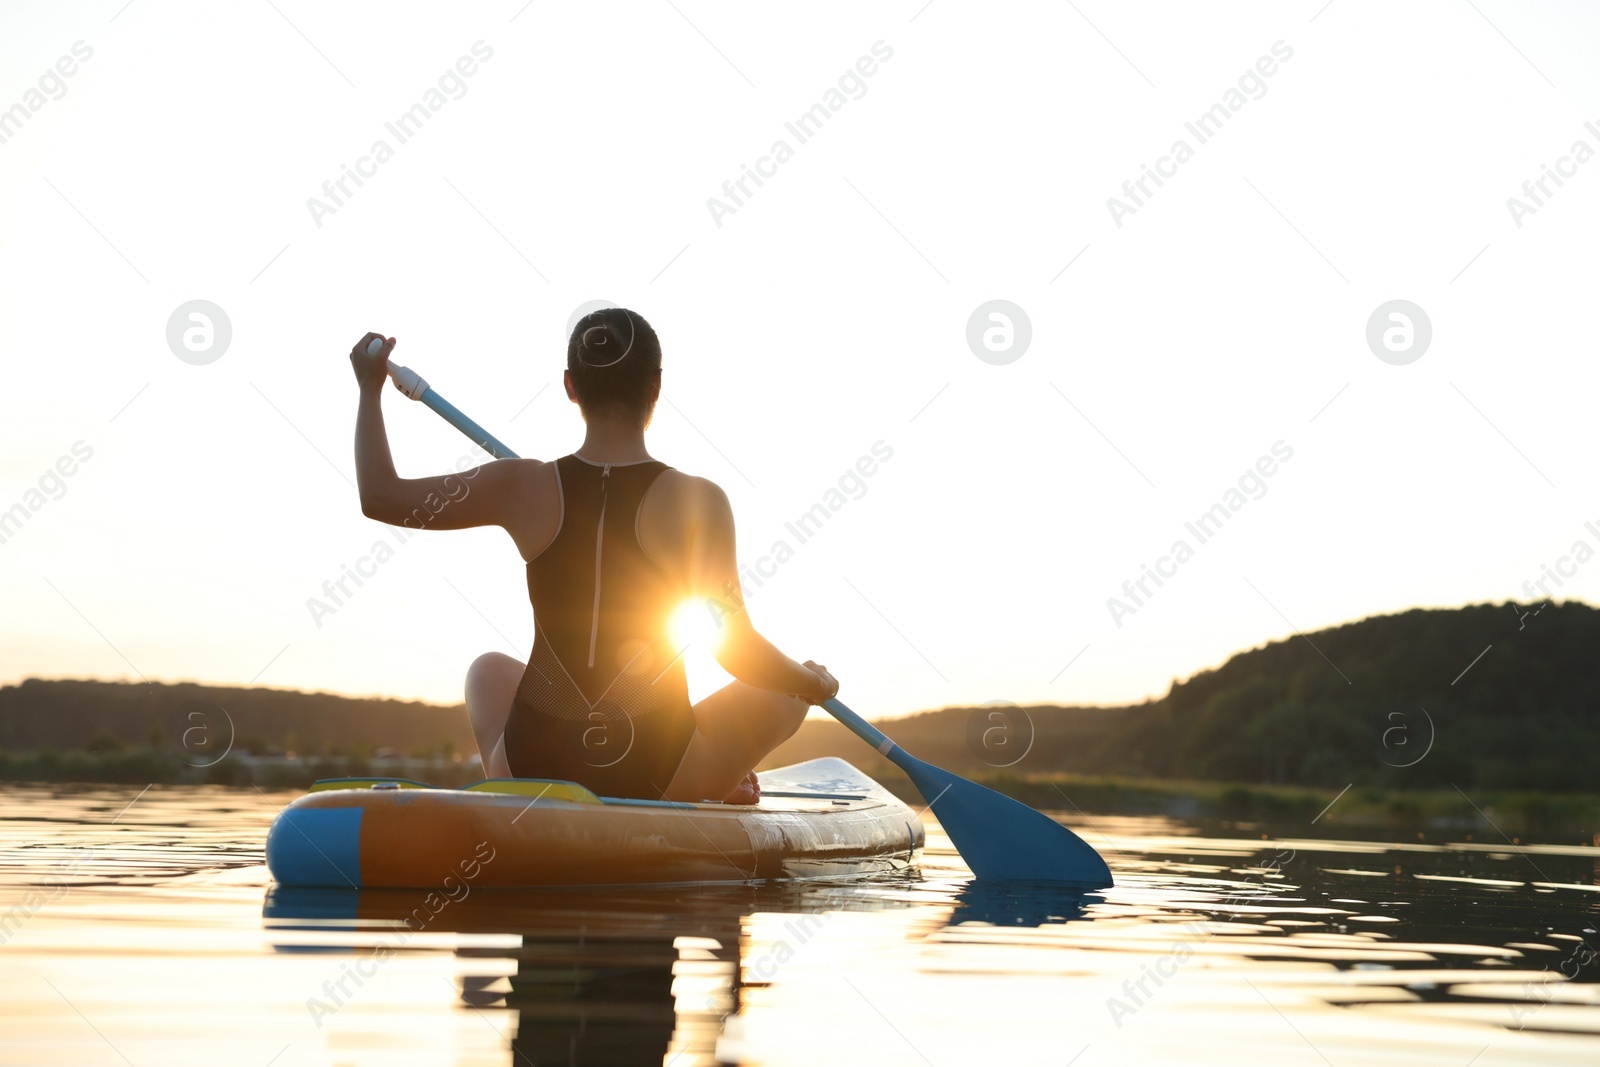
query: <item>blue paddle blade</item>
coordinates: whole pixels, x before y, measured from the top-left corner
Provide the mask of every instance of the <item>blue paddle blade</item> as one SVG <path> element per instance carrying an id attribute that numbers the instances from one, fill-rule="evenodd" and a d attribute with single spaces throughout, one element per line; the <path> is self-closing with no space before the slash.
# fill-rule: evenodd
<path id="1" fill-rule="evenodd" d="M 978 879 L 997 881 L 1060 881 L 1102 887 L 1114 884 L 1108 867 L 1102 857 L 1075 833 L 1029 806 L 908 755 L 885 734 L 833 697 L 821 705 L 846 727 L 906 772 L 932 809 L 954 845 Z"/>
<path id="2" fill-rule="evenodd" d="M 1094 849 L 1071 830 L 1038 811 L 1011 798 L 912 757 L 897 746 L 886 755 L 903 769 L 920 791 L 961 856 L 979 879 L 1001 881 L 1058 881 L 1108 886 L 1114 883 L 1107 863 Z"/>

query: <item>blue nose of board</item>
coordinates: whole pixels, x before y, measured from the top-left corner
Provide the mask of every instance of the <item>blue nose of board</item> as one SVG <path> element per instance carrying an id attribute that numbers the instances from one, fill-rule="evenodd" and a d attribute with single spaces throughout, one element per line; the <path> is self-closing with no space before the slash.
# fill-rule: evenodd
<path id="1" fill-rule="evenodd" d="M 271 827 L 265 847 L 267 865 L 274 879 L 282 885 L 361 888 L 359 841 L 363 810 L 359 807 L 337 808 L 291 808 L 282 811 Z"/>

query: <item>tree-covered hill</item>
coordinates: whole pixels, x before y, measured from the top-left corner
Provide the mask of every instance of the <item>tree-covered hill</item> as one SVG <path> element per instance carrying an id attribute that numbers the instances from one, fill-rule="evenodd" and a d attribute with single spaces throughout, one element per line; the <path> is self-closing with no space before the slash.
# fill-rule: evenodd
<path id="1" fill-rule="evenodd" d="M 1033 733 L 1028 755 L 1008 768 L 1017 773 L 1067 772 L 1341 787 L 1353 783 L 1399 788 L 1495 788 L 1600 792 L 1600 612 L 1584 603 L 1479 605 L 1447 610 L 1411 610 L 1293 637 L 1235 655 L 1222 665 L 1176 683 L 1162 699 L 1126 708 L 1030 707 L 1023 716 L 992 708 L 949 708 L 883 724 L 890 735 L 916 755 L 964 774 L 982 774 L 1015 757 Z M 854 759 L 866 769 L 883 762 L 835 723 L 811 721 L 768 764 L 830 753 Z"/>
<path id="2" fill-rule="evenodd" d="M 285 690 L 176 684 L 27 679 L 18 685 L 0 688 L 0 750 L 71 749 L 119 744 L 174 749 L 203 762 L 219 754 L 231 736 L 237 750 L 278 749 L 312 755 L 334 750 L 351 753 L 389 747 L 406 754 L 450 745 L 453 751 L 471 753 L 475 748 L 464 708 L 384 699 L 361 699 Z"/>
<path id="3" fill-rule="evenodd" d="M 1220 667 L 1175 684 L 1164 699 L 1131 710 L 1095 751 L 1107 772 L 1340 786 L 1352 782 L 1424 788 L 1467 786 L 1575 791 L 1600 789 L 1600 612 L 1584 603 L 1479 605 L 1453 610 L 1418 610 L 1378 617 L 1271 644 L 1233 657 Z"/>

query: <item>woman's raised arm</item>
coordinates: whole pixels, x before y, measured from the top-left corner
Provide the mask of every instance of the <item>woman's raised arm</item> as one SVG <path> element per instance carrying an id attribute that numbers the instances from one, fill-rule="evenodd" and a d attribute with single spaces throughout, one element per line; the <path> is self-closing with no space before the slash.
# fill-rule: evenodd
<path id="1" fill-rule="evenodd" d="M 377 355 L 368 354 L 367 345 L 380 334 L 368 333 L 351 350 L 351 361 L 360 390 L 355 439 L 356 475 L 363 515 L 386 523 L 420 529 L 459 529 L 489 525 L 512 528 L 517 520 L 517 508 L 527 506 L 528 494 L 517 492 L 517 484 L 543 463 L 536 460 L 500 460 L 463 471 L 409 480 L 397 476 L 387 438 L 381 405 L 383 387 L 387 379 L 387 361 L 396 341 L 389 337 Z"/>

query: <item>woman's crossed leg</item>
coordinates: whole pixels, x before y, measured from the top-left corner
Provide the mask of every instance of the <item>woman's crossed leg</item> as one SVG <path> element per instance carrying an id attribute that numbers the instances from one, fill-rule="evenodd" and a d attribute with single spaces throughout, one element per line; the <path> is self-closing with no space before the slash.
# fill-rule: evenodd
<path id="1" fill-rule="evenodd" d="M 731 798 L 760 761 L 797 731 L 809 708 L 805 700 L 735 681 L 693 705 L 696 730 L 673 779 L 664 789 L 664 799 L 690 802 Z M 466 705 L 487 778 L 512 777 L 505 753 L 504 732 L 525 665 L 512 657 L 492 651 L 477 658 L 468 670 L 465 687 Z M 739 795 L 738 800 L 754 799 Z"/>

